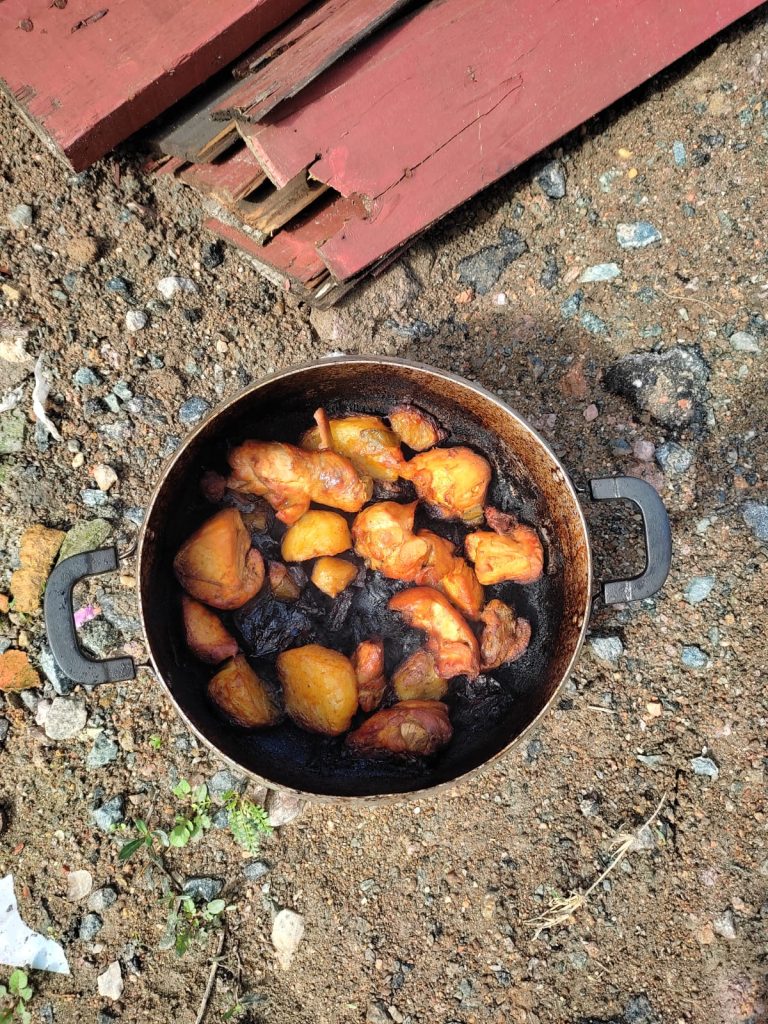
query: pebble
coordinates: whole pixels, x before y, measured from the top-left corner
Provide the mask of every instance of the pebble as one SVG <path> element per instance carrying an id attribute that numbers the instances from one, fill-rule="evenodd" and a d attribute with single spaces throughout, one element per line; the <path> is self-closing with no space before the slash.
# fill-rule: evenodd
<path id="1" fill-rule="evenodd" d="M 148 320 L 147 314 L 140 310 L 128 310 L 125 315 L 125 325 L 127 330 L 131 332 L 136 332 L 145 328 L 147 324 Z"/>
<path id="2" fill-rule="evenodd" d="M 117 759 L 120 751 L 119 745 L 103 731 L 96 738 L 93 745 L 86 758 L 86 767 L 89 769 L 95 769 L 103 767 L 111 763 Z"/>
<path id="3" fill-rule="evenodd" d="M 0 750 L 4 747 L 10 727 L 10 723 L 8 719 L 0 716 Z"/>
<path id="4" fill-rule="evenodd" d="M 120 276 L 116 276 L 107 280 L 106 285 L 107 290 L 117 293 L 127 294 L 130 290 L 130 285 L 128 281 Z"/>
<path id="5" fill-rule="evenodd" d="M 561 316 L 565 319 L 572 319 L 579 311 L 583 302 L 584 294 L 581 290 L 578 290 L 562 303 L 560 309 Z"/>
<path id="6" fill-rule="evenodd" d="M 527 744 L 525 755 L 525 761 L 530 764 L 534 763 L 541 755 L 544 750 L 544 746 L 541 740 L 537 736 Z"/>
<path id="7" fill-rule="evenodd" d="M 560 270 L 556 259 L 552 254 L 548 255 L 540 276 L 540 283 L 545 289 L 550 290 L 555 287 L 560 275 Z M 504 304 L 506 302 L 498 303 L 497 296 L 494 301 L 498 304 Z"/>
<path id="8" fill-rule="evenodd" d="M 632 451 L 635 458 L 640 461 L 647 462 L 653 459 L 655 452 L 655 445 L 649 441 L 641 439 L 637 439 L 633 444 Z"/>
<path id="9" fill-rule="evenodd" d="M 216 878 L 200 876 L 187 879 L 182 890 L 183 895 L 188 896 L 195 900 L 207 903 L 215 899 L 223 889 L 224 881 Z"/>
<path id="10" fill-rule="evenodd" d="M 67 899 L 73 902 L 77 902 L 88 896 L 91 891 L 93 882 L 92 876 L 90 872 L 86 870 L 77 870 L 69 873 L 67 880 Z"/>
<path id="11" fill-rule="evenodd" d="M 584 270 L 579 278 L 580 283 L 588 283 L 609 281 L 620 276 L 621 271 L 618 265 L 612 262 L 594 265 L 589 267 Z"/>
<path id="12" fill-rule="evenodd" d="M 99 489 L 104 492 L 108 492 L 111 487 L 118 481 L 118 475 L 111 466 L 101 463 L 94 466 L 93 471 L 93 477 Z"/>
<path id="13" fill-rule="evenodd" d="M 88 900 L 87 906 L 90 911 L 99 912 L 103 912 L 114 904 L 117 899 L 117 892 L 112 886 L 106 886 L 92 892 Z"/>
<path id="14" fill-rule="evenodd" d="M 684 592 L 685 599 L 689 604 L 694 605 L 704 601 L 710 594 L 715 584 L 716 580 L 715 576 L 694 576 L 687 585 Z"/>
<path id="15" fill-rule="evenodd" d="M 672 476 L 682 475 L 689 469 L 693 461 L 693 456 L 691 452 L 676 442 L 668 441 L 659 446 L 655 452 L 655 457 L 658 464 L 665 473 Z"/>
<path id="16" fill-rule="evenodd" d="M 92 941 L 103 927 L 103 920 L 97 913 L 88 913 L 81 920 L 78 932 L 78 938 L 82 941 Z"/>
<path id="17" fill-rule="evenodd" d="M 122 638 L 118 630 L 110 623 L 104 619 L 94 618 L 84 623 L 78 632 L 81 641 L 88 651 L 98 658 L 105 658 L 122 644 Z"/>
<path id="18" fill-rule="evenodd" d="M 503 228 L 500 233 L 500 244 L 483 247 L 476 253 L 461 260 L 458 265 L 458 275 L 460 282 L 470 285 L 478 295 L 483 295 L 489 292 L 507 266 L 518 259 L 528 251 L 528 246 L 524 239 L 514 230 Z"/>
<path id="19" fill-rule="evenodd" d="M 59 740 L 69 739 L 78 735 L 85 727 L 87 720 L 87 712 L 84 702 L 65 697 L 56 696 L 53 700 L 46 716 L 44 728 L 45 733 L 50 739 Z"/>
<path id="20" fill-rule="evenodd" d="M 254 860 L 248 862 L 243 865 L 243 874 L 246 880 L 250 882 L 255 882 L 259 881 L 267 875 L 270 871 L 270 867 L 268 863 L 260 860 Z"/>
<path id="21" fill-rule="evenodd" d="M 89 367 L 82 366 L 76 371 L 73 376 L 74 383 L 80 387 L 87 387 L 96 386 L 100 384 L 102 380 L 101 376 L 95 371 Z"/>
<path id="22" fill-rule="evenodd" d="M 683 142 L 678 140 L 673 143 L 672 149 L 674 162 L 676 166 L 684 166 L 686 162 L 686 151 Z"/>
<path id="23" fill-rule="evenodd" d="M 561 162 L 554 160 L 546 164 L 537 174 L 535 179 L 544 194 L 552 199 L 561 199 L 565 197 L 567 184 L 565 170 Z"/>
<path id="24" fill-rule="evenodd" d="M 708 656 L 701 648 L 695 645 L 683 646 L 681 658 L 683 664 L 687 667 L 696 669 L 706 667 L 709 662 Z"/>
<path id="25" fill-rule="evenodd" d="M 633 223 L 621 223 L 617 225 L 616 232 L 617 241 L 622 248 L 641 248 L 661 241 L 662 237 L 659 231 L 649 221 L 640 221 Z"/>
<path id="26" fill-rule="evenodd" d="M 209 270 L 213 270 L 222 264 L 224 259 L 224 253 L 223 248 L 218 241 L 204 243 L 201 249 L 201 261 L 204 267 Z"/>
<path id="27" fill-rule="evenodd" d="M 91 817 L 95 825 L 102 831 L 109 832 L 124 819 L 124 799 L 122 795 L 117 795 L 106 801 L 96 808 L 91 812 Z"/>
<path id="28" fill-rule="evenodd" d="M 98 992 L 100 996 L 114 1000 L 119 1000 L 123 993 L 124 985 L 121 967 L 118 961 L 113 961 L 103 973 L 98 976 L 97 982 Z"/>
<path id="29" fill-rule="evenodd" d="M 200 421 L 211 409 L 211 404 L 205 399 L 197 396 L 193 396 L 183 403 L 180 407 L 178 413 L 178 417 L 182 424 L 189 426 L 193 425 Z"/>
<path id="30" fill-rule="evenodd" d="M 762 504 L 752 501 L 747 501 L 742 508 L 742 518 L 757 539 L 763 541 L 768 541 L 768 504 Z"/>
<path id="31" fill-rule="evenodd" d="M 243 793 L 247 785 L 247 780 L 228 769 L 222 769 L 211 776 L 207 783 L 209 795 L 213 800 L 222 801 L 227 792 L 232 791 L 239 793 Z"/>
<path id="32" fill-rule="evenodd" d="M 58 558 L 59 562 L 66 558 L 79 553 L 96 549 L 104 545 L 112 533 L 112 527 L 106 520 L 97 518 L 75 524 L 67 533 L 60 549 Z"/>
<path id="33" fill-rule="evenodd" d="M 720 915 L 714 918 L 713 923 L 714 932 L 721 937 L 727 940 L 734 940 L 737 938 L 733 913 L 729 910 L 727 910 Z"/>
<path id="34" fill-rule="evenodd" d="M 283 970 L 288 970 L 294 955 L 302 939 L 305 929 L 304 918 L 290 909 L 282 909 L 276 916 L 273 922 L 271 939 L 278 961 Z"/>
<path id="35" fill-rule="evenodd" d="M 306 802 L 291 794 L 270 789 L 266 798 L 266 809 L 268 813 L 268 822 L 272 827 L 277 828 L 288 824 L 300 815 L 304 808 Z"/>
<path id="36" fill-rule="evenodd" d="M 583 416 L 586 422 L 591 422 L 595 420 L 599 415 L 599 411 L 597 405 L 592 403 L 584 409 Z"/>
<path id="37" fill-rule="evenodd" d="M 672 428 L 681 428 L 704 418 L 709 369 L 697 350 L 690 346 L 679 345 L 662 352 L 635 352 L 611 365 L 604 374 L 604 381 L 608 390 L 627 399 L 640 411 L 649 413 L 657 422 Z"/>
<path id="38" fill-rule="evenodd" d="M 607 324 L 597 315 L 589 311 L 584 311 L 580 317 L 580 322 L 585 329 L 590 333 L 594 335 L 598 335 L 606 333 L 607 329 Z"/>
<path id="39" fill-rule="evenodd" d="M 195 282 L 189 278 L 178 276 L 168 276 L 157 281 L 157 289 L 165 300 L 170 300 L 177 292 L 194 293 L 198 293 L 198 288 Z"/>
<path id="40" fill-rule="evenodd" d="M 620 638 L 616 636 L 606 636 L 602 637 L 596 636 L 590 638 L 589 645 L 596 657 L 602 661 L 609 663 L 616 663 L 624 652 L 624 647 Z"/>
<path id="41" fill-rule="evenodd" d="M 38 660 L 41 668 L 45 676 L 52 686 L 56 694 L 60 696 L 67 696 L 72 693 L 76 685 L 71 679 L 63 673 L 56 662 L 51 649 L 46 645 L 41 648 Z"/>
<path id="42" fill-rule="evenodd" d="M 654 1024 L 655 1017 L 650 1002 L 645 994 L 640 994 L 629 999 L 624 1012 L 624 1021 L 628 1024 Z"/>
<path id="43" fill-rule="evenodd" d="M 759 353 L 761 350 L 760 345 L 756 338 L 751 334 L 742 330 L 731 335 L 729 339 L 731 345 L 734 350 L 749 353 Z"/>
<path id="44" fill-rule="evenodd" d="M 695 774 L 711 778 L 715 781 L 719 776 L 719 769 L 717 765 L 711 758 L 704 756 L 699 756 L 690 760 L 691 766 Z"/>
<path id="45" fill-rule="evenodd" d="M 33 208 L 26 204 L 20 204 L 8 212 L 7 218 L 12 227 L 19 229 L 30 227 L 33 222 Z"/>

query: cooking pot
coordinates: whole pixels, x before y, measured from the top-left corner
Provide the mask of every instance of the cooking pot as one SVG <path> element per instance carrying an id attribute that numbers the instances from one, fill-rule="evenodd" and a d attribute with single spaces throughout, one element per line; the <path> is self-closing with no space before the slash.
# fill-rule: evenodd
<path id="1" fill-rule="evenodd" d="M 487 390 L 452 373 L 395 358 L 351 356 L 323 360 L 274 373 L 236 395 L 213 412 L 191 432 L 166 465 L 150 501 L 138 543 L 137 589 L 139 610 L 149 653 L 158 678 L 188 729 L 233 767 L 262 783 L 313 799 L 371 800 L 422 794 L 455 784 L 497 760 L 519 743 L 555 700 L 579 655 L 593 606 L 591 543 L 578 495 L 566 471 L 543 439 L 518 414 Z M 472 683 L 462 683 L 464 698 L 453 716 L 454 738 L 444 750 L 427 762 L 355 760 L 338 740 L 307 733 L 289 722 L 269 730 L 249 732 L 225 720 L 210 704 L 205 689 L 212 670 L 194 658 L 184 642 L 178 587 L 171 564 L 180 545 L 212 511 L 199 490 L 203 470 L 224 467 L 227 448 L 247 438 L 297 442 L 320 405 L 332 415 L 357 411 L 384 414 L 405 400 L 426 409 L 450 434 L 445 444 L 469 444 L 487 457 L 495 469 L 489 500 L 537 526 L 546 548 L 546 572 L 539 582 L 524 587 L 508 584 L 511 604 L 533 624 L 532 642 L 522 659 Z M 53 570 L 45 594 L 45 616 L 50 644 L 59 667 L 73 680 L 90 685 L 133 678 L 135 665 L 127 656 L 99 661 L 87 658 L 79 648 L 73 616 L 72 591 L 81 578 L 116 569 L 118 560 L 114 547 L 68 557 Z M 671 537 L 668 516 L 656 491 L 646 482 L 631 477 L 613 477 L 590 481 L 592 500 L 627 499 L 640 508 L 645 532 L 646 568 L 638 578 L 605 582 L 601 596 L 606 603 L 637 601 L 653 594 L 664 584 L 671 563 Z"/>

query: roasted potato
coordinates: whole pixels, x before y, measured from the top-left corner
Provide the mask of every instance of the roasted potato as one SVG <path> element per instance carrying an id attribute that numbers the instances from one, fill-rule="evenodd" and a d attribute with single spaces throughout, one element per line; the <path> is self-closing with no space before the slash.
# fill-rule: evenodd
<path id="1" fill-rule="evenodd" d="M 321 557 L 316 562 L 311 573 L 311 581 L 318 589 L 332 598 L 337 597 L 354 579 L 358 572 L 358 568 L 350 562 L 340 558 L 330 557 Z"/>
<path id="2" fill-rule="evenodd" d="M 271 589 L 275 598 L 282 601 L 296 601 L 301 593 L 301 588 L 291 574 L 291 570 L 281 563 L 271 560 L 268 564 L 268 576 Z"/>
<path id="3" fill-rule="evenodd" d="M 516 518 L 489 507 L 485 509 L 487 521 L 493 531 L 476 531 L 465 537 L 465 549 L 467 556 L 474 564 L 475 573 L 481 585 L 490 585 L 506 581 L 512 581 L 523 584 L 534 582 L 542 576 L 544 561 L 544 554 L 541 542 L 535 530 L 519 522 Z"/>
<path id="4" fill-rule="evenodd" d="M 461 556 L 457 556 L 452 543 L 428 530 L 422 530 L 417 533 L 417 537 L 426 541 L 430 549 L 427 563 L 414 582 L 431 586 L 439 590 L 466 616 L 472 619 L 478 619 L 484 603 L 484 593 L 473 570 Z"/>
<path id="5" fill-rule="evenodd" d="M 319 425 L 306 432 L 301 439 L 302 448 L 313 451 L 328 447 L 349 459 L 358 472 L 375 480 L 394 481 L 398 479 L 404 461 L 397 436 L 386 425 L 380 418 L 370 415 L 352 415 L 328 420 L 330 437 L 324 437 L 324 429 Z"/>
<path id="6" fill-rule="evenodd" d="M 373 711 L 382 701 L 386 687 L 386 679 L 384 673 L 384 642 L 380 639 L 361 641 L 352 656 L 352 662 L 357 678 L 359 707 L 366 712 Z"/>
<path id="7" fill-rule="evenodd" d="M 452 737 L 453 732 L 448 716 L 448 706 L 438 701 L 406 700 L 386 709 L 378 711 L 347 737 L 346 743 L 349 748 L 359 755 L 371 757 L 391 755 L 402 757 L 431 755 L 448 743 Z"/>
<path id="8" fill-rule="evenodd" d="M 282 539 L 281 552 L 284 559 L 290 562 L 305 561 L 314 558 L 338 554 L 351 548 L 352 540 L 347 522 L 339 513 L 323 510 L 308 510 L 299 520 L 289 527 Z"/>
<path id="9" fill-rule="evenodd" d="M 415 582 L 432 586 L 438 586 L 439 582 L 454 569 L 455 553 L 455 547 L 450 541 L 429 530 L 419 530 L 416 536 L 420 539 L 425 541 L 428 547 L 428 554 L 424 565 Z"/>
<path id="10" fill-rule="evenodd" d="M 395 694 L 400 701 L 411 700 L 441 700 L 448 688 L 448 682 L 438 674 L 433 655 L 424 649 L 419 649 L 403 661 L 395 670 L 392 677 L 392 684 Z"/>
<path id="11" fill-rule="evenodd" d="M 251 547 L 251 537 L 237 509 L 227 508 L 218 512 L 204 523 L 180 548 L 174 560 L 174 571 L 181 585 L 187 593 L 201 602 L 220 609 L 235 609 L 247 602 L 261 589 L 265 574 L 264 562 L 260 553 Z"/>
<path id="12" fill-rule="evenodd" d="M 432 447 L 445 437 L 445 432 L 440 429 L 434 419 L 426 413 L 413 406 L 401 406 L 391 412 L 388 417 L 392 431 L 405 444 L 414 451 L 421 452 Z"/>
<path id="13" fill-rule="evenodd" d="M 481 668 L 485 671 L 516 660 L 527 650 L 531 636 L 531 625 L 526 619 L 517 617 L 515 611 L 500 600 L 494 599 L 487 604 L 481 615 L 484 626 L 480 642 L 481 660 Z"/>
<path id="14" fill-rule="evenodd" d="M 238 653 L 238 644 L 214 611 L 185 594 L 182 594 L 182 610 L 186 641 L 189 648 L 196 657 L 209 664 L 216 665 Z"/>
<path id="15" fill-rule="evenodd" d="M 401 591 L 390 599 L 389 608 L 400 613 L 412 627 L 422 630 L 426 633 L 428 651 L 435 657 L 438 674 L 447 680 L 460 674 L 474 679 L 480 671 L 480 657 L 477 639 L 466 621 L 441 593 L 430 587 L 417 587 Z"/>
<path id="16" fill-rule="evenodd" d="M 491 467 L 485 458 L 468 448 L 467 447 L 436 448 L 419 454 L 405 464 L 400 474 L 412 482 L 418 495 L 438 516 L 451 519 L 460 519 L 469 523 L 481 522 L 483 514 L 483 507 L 491 477 Z"/>
<path id="17" fill-rule="evenodd" d="M 247 728 L 261 728 L 277 724 L 282 717 L 282 710 L 275 690 L 258 676 L 251 667 L 242 653 L 229 661 L 210 681 L 208 687 L 208 696 L 226 715 L 238 724 Z"/>
<path id="18" fill-rule="evenodd" d="M 373 484 L 370 477 L 361 477 L 347 458 L 331 450 L 321 450 L 316 452 L 307 452 L 306 456 L 309 461 L 309 491 L 311 499 L 320 504 L 350 512 L 358 512 L 372 496 Z"/>
<path id="19" fill-rule="evenodd" d="M 388 578 L 414 582 L 426 563 L 430 550 L 429 545 L 422 539 L 416 537 L 413 532 L 414 517 L 417 503 L 403 504 L 387 501 L 370 505 L 356 516 L 352 528 L 352 535 L 356 553 L 363 558 L 369 568 L 379 571 Z"/>
<path id="20" fill-rule="evenodd" d="M 296 723 L 307 730 L 334 736 L 347 731 L 358 706 L 357 678 L 351 660 L 340 653 L 315 643 L 281 652 L 277 658 L 277 670 L 283 687 L 286 710 Z"/>

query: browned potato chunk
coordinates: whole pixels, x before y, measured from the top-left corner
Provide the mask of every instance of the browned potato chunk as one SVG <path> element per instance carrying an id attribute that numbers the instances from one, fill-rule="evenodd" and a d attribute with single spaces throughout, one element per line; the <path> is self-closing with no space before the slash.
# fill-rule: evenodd
<path id="1" fill-rule="evenodd" d="M 268 562 L 268 573 L 270 585 L 275 598 L 282 601 L 292 601 L 297 600 L 301 593 L 301 589 L 292 576 L 289 568 L 279 562 L 272 561 Z"/>
<path id="2" fill-rule="evenodd" d="M 377 712 L 347 737 L 346 744 L 357 754 L 372 757 L 391 755 L 403 757 L 414 756 L 430 756 L 449 742 L 453 733 L 448 716 L 448 707 L 439 701 L 408 700 Z"/>
<path id="3" fill-rule="evenodd" d="M 389 602 L 389 608 L 403 615 L 410 626 L 425 631 L 427 639 L 427 649 L 435 658 L 438 673 L 446 680 L 458 675 L 466 675 L 473 679 L 479 674 L 480 664 L 479 646 L 476 637 L 464 619 L 442 594 L 430 587 L 417 587 L 404 590 L 392 597 Z"/>
<path id="4" fill-rule="evenodd" d="M 420 700 L 441 700 L 448 688 L 448 682 L 438 674 L 434 657 L 426 650 L 420 648 L 399 665 L 392 676 L 392 686 L 399 701 L 415 699 Z"/>
<path id="5" fill-rule="evenodd" d="M 440 429 L 434 419 L 426 413 L 413 406 L 403 406 L 394 410 L 388 417 L 392 430 L 403 443 L 413 450 L 420 452 L 431 448 L 444 438 L 445 432 Z"/>
<path id="6" fill-rule="evenodd" d="M 240 607 L 260 590 L 265 576 L 264 562 L 260 553 L 251 547 L 251 538 L 237 509 L 228 508 L 220 511 L 205 522 L 181 547 L 174 560 L 174 570 L 181 585 L 191 596 L 204 603 L 220 609 L 234 609 Z"/>
<path id="7" fill-rule="evenodd" d="M 337 597 L 356 577 L 358 570 L 356 566 L 344 559 L 331 557 L 321 557 L 315 563 L 311 576 L 312 583 L 320 590 L 332 598 Z"/>
<path id="8" fill-rule="evenodd" d="M 350 512 L 357 512 L 370 500 L 373 489 L 373 483 L 370 477 L 361 477 L 347 458 L 333 451 L 323 450 L 306 453 L 310 468 L 309 483 L 311 499 L 317 503 Z"/>
<path id="9" fill-rule="evenodd" d="M 482 521 L 483 507 L 491 477 L 491 468 L 487 460 L 467 447 L 460 447 L 438 448 L 421 453 L 405 464 L 401 475 L 412 482 L 420 498 L 430 506 L 435 514 L 444 518 L 459 519 L 469 523 Z"/>
<path id="10" fill-rule="evenodd" d="M 375 480 L 394 481 L 399 477 L 400 469 L 404 461 L 397 436 L 392 432 L 380 418 L 372 415 L 352 415 L 329 420 L 330 438 L 330 447 L 336 452 L 350 460 L 358 472 Z M 321 429 L 318 425 L 306 432 L 301 439 L 301 447 L 314 451 L 328 446 L 324 442 Z"/>
<path id="11" fill-rule="evenodd" d="M 429 585 L 438 589 L 466 616 L 472 619 L 478 619 L 484 603 L 484 593 L 473 570 L 462 557 L 455 555 L 452 543 L 428 530 L 422 530 L 416 535 L 427 542 L 431 550 L 427 563 L 415 582 Z"/>
<path id="12" fill-rule="evenodd" d="M 226 664 L 211 680 L 208 686 L 208 694 L 211 700 L 229 717 L 238 724 L 247 728 L 260 728 L 275 725 L 283 717 L 278 698 L 273 689 L 254 672 L 244 655 L 238 655 Z"/>
<path id="13" fill-rule="evenodd" d="M 465 549 L 467 556 L 474 564 L 475 574 L 482 585 L 490 585 L 506 581 L 514 581 L 522 584 L 534 582 L 543 574 L 544 554 L 541 542 L 535 530 L 521 523 L 513 516 L 507 515 L 489 507 L 486 511 L 486 518 L 493 531 L 476 531 L 465 537 Z"/>
<path id="14" fill-rule="evenodd" d="M 485 624 L 481 639 L 481 666 L 483 670 L 493 669 L 503 664 L 515 661 L 527 650 L 531 636 L 531 625 L 526 619 L 518 618 L 514 610 L 500 600 L 495 599 L 488 602 L 480 617 Z"/>
<path id="15" fill-rule="evenodd" d="M 322 556 L 334 555 L 347 550 L 353 545 L 347 521 L 339 513 L 322 510 L 309 510 L 287 530 L 282 540 L 281 551 L 283 558 L 287 561 L 303 561 Z"/>
<path id="16" fill-rule="evenodd" d="M 352 663 L 357 677 L 359 705 L 363 711 L 369 712 L 375 709 L 381 703 L 386 687 L 386 679 L 384 673 L 384 642 L 380 639 L 362 641 L 356 649 L 352 657 Z"/>
<path id="17" fill-rule="evenodd" d="M 182 611 L 187 645 L 195 656 L 207 663 L 215 665 L 237 654 L 238 644 L 226 628 L 214 611 L 183 593 L 182 598 Z"/>
<path id="18" fill-rule="evenodd" d="M 352 532 L 356 553 L 363 558 L 369 568 L 380 571 L 385 577 L 413 582 L 417 579 L 427 560 L 430 546 L 423 540 L 416 537 L 413 532 L 414 517 L 417 503 L 403 504 L 386 501 L 372 504 L 358 514 L 353 523 Z"/>
<path id="19" fill-rule="evenodd" d="M 357 679 L 351 660 L 340 653 L 315 643 L 283 651 L 277 658 L 277 669 L 283 688 L 287 713 L 296 723 L 307 730 L 328 735 L 339 735 L 348 730 L 358 706 Z"/>

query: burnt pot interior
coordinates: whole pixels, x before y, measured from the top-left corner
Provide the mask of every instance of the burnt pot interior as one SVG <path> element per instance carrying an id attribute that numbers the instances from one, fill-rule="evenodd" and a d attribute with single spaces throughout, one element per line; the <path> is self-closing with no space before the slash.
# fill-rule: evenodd
<path id="1" fill-rule="evenodd" d="M 527 426 L 498 401 L 467 383 L 430 369 L 394 361 L 349 359 L 296 368 L 268 379 L 236 397 L 189 438 L 167 470 L 148 514 L 141 550 L 140 597 L 146 633 L 155 666 L 182 714 L 200 735 L 244 770 L 278 785 L 320 797 L 366 797 L 415 792 L 451 782 L 499 755 L 530 726 L 551 700 L 565 676 L 579 644 L 589 602 L 589 551 L 579 504 L 553 457 Z M 207 468 L 224 469 L 227 448 L 249 437 L 295 442 L 312 423 L 313 411 L 322 404 L 330 413 L 369 412 L 384 415 L 406 399 L 429 411 L 450 434 L 445 444 L 467 443 L 487 456 L 495 468 L 490 502 L 537 526 L 545 539 L 547 572 L 538 583 L 524 587 L 506 583 L 500 595 L 531 621 L 533 629 L 531 647 L 518 662 L 493 671 L 473 684 L 459 682 L 451 713 L 456 734 L 447 748 L 426 763 L 358 760 L 345 751 L 342 743 L 305 732 L 289 723 L 262 732 L 248 732 L 225 721 L 206 698 L 206 686 L 213 670 L 197 661 L 187 650 L 181 631 L 179 588 L 172 571 L 172 560 L 181 543 L 213 510 L 200 494 L 199 479 Z"/>

